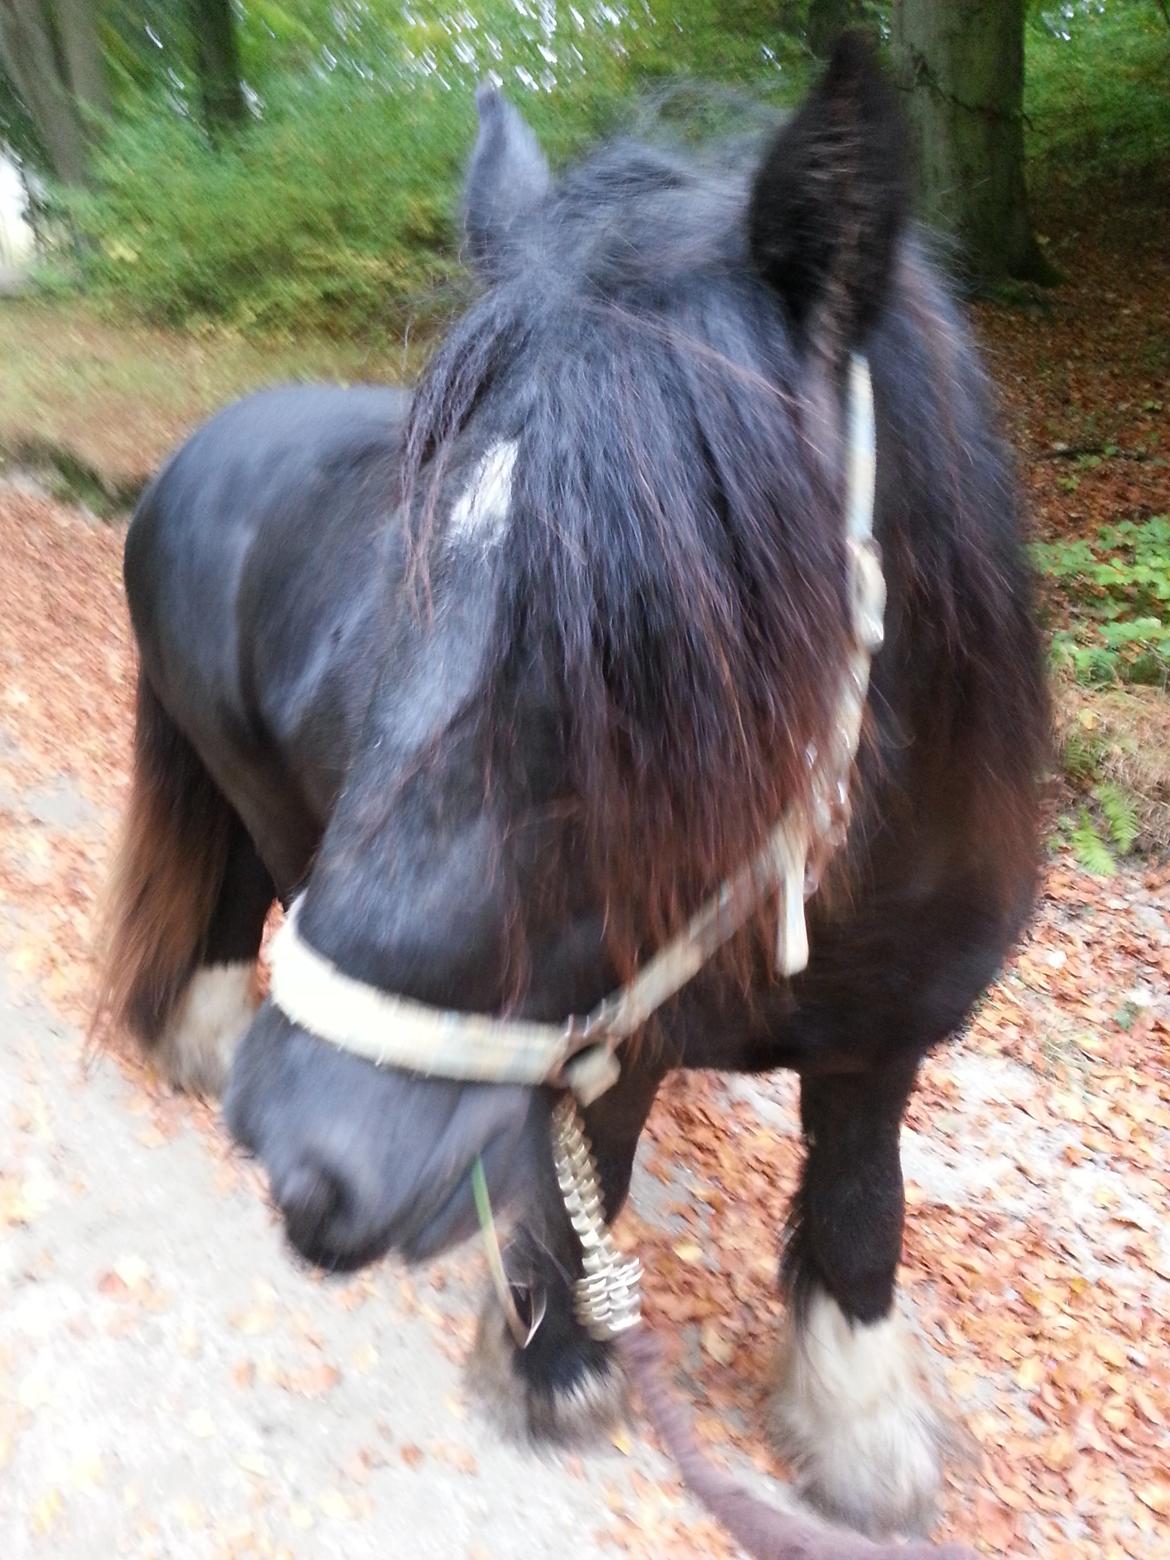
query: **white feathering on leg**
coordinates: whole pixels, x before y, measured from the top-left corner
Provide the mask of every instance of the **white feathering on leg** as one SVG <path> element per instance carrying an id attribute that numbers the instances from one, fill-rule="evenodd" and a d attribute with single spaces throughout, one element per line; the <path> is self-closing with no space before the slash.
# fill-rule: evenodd
<path id="1" fill-rule="evenodd" d="M 222 1091 L 236 1046 L 251 1021 L 257 1006 L 255 966 L 251 960 L 201 966 L 193 976 L 178 1007 L 158 1041 L 158 1058 L 161 1069 L 173 1085 L 190 1092 L 217 1096 Z"/>
<path id="2" fill-rule="evenodd" d="M 923 1374 L 923 1363 L 911 1326 L 897 1310 L 870 1324 L 851 1321 L 827 1292 L 817 1290 L 795 1320 L 783 1354 L 772 1422 L 779 1450 L 792 1465 L 803 1495 L 820 1511 L 874 1537 L 892 1532 L 922 1532 L 930 1526 L 940 1482 L 941 1449 L 948 1437 L 944 1419 L 934 1405 Z"/>

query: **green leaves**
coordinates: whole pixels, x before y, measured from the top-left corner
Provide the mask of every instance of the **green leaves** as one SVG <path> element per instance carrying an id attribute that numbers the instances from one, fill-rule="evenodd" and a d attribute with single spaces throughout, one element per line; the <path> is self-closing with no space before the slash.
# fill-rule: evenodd
<path id="1" fill-rule="evenodd" d="M 1143 521 L 1124 521 L 1103 527 L 1091 538 L 1035 544 L 1032 557 L 1041 573 L 1053 585 L 1052 596 L 1068 622 L 1053 634 L 1052 653 L 1056 666 L 1067 668 L 1082 683 L 1138 683 L 1163 687 L 1170 679 L 1170 517 L 1162 514 Z"/>
<path id="2" fill-rule="evenodd" d="M 216 149 L 201 134 L 190 32 L 180 0 L 150 0 L 144 9 L 116 2 L 107 8 L 106 52 L 114 67 L 116 106 L 93 195 L 68 198 L 67 209 L 86 241 L 77 282 L 123 312 L 200 329 L 209 321 L 258 334 L 284 336 L 312 331 L 365 336 L 426 327 L 452 308 L 459 236 L 455 221 L 462 173 L 475 137 L 474 87 L 485 74 L 495 72 L 519 101 L 554 164 L 614 127 L 649 83 L 670 109 L 661 87 L 666 78 L 711 77 L 780 100 L 797 94 L 809 63 L 797 39 L 779 29 L 769 0 L 734 0 L 715 16 L 706 0 L 679 0 L 667 11 L 610 7 L 551 10 L 512 0 L 473 0 L 461 7 L 434 0 L 251 0 L 236 9 L 242 65 L 252 111 L 249 122 Z M 676 117 L 684 125 L 699 115 L 692 92 Z"/>
<path id="3" fill-rule="evenodd" d="M 1111 875 L 1116 869 L 1116 862 L 1112 852 L 1095 825 L 1087 810 L 1083 808 L 1079 812 L 1075 824 L 1069 828 L 1069 841 L 1078 864 L 1088 871 L 1101 876 Z"/>
<path id="4" fill-rule="evenodd" d="M 1108 876 L 1117 871 L 1117 857 L 1128 855 L 1137 841 L 1141 827 L 1135 798 L 1122 785 L 1103 780 L 1091 789 L 1091 805 L 1080 806 L 1074 817 L 1063 817 L 1058 826 L 1058 836 L 1066 839 L 1080 867 L 1097 875 Z"/>
<path id="5" fill-rule="evenodd" d="M 326 331 L 363 332 L 426 316 L 454 272 L 454 195 L 471 128 L 471 106 L 424 84 L 401 94 L 350 77 L 286 85 L 269 99 L 266 115 L 218 150 L 209 147 L 195 125 L 146 103 L 115 126 L 99 167 L 101 191 L 74 203 L 77 220 L 90 239 L 86 281 L 91 289 L 155 321 L 197 326 L 208 321 L 271 335 Z"/>
<path id="6" fill-rule="evenodd" d="M 1111 782 L 1103 782 L 1094 788 L 1093 794 L 1107 823 L 1112 840 L 1121 854 L 1127 854 L 1133 847 L 1139 833 L 1140 827 L 1137 811 L 1133 797 L 1121 787 Z"/>

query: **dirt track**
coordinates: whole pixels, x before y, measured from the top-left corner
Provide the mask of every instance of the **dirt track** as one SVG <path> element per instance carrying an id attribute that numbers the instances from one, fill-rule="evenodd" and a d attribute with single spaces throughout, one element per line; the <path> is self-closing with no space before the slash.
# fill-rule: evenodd
<path id="1" fill-rule="evenodd" d="M 252 1170 L 234 1158 L 207 1108 L 161 1095 L 132 1059 L 107 1056 L 85 1074 L 79 1028 L 88 994 L 87 931 L 123 784 L 128 666 L 117 582 L 118 532 L 33 495 L 0 493 L 0 1024 L 0 1554 L 16 1556 L 463 1556 L 720 1555 L 723 1542 L 699 1520 L 637 1430 L 595 1455 L 541 1459 L 502 1447 L 464 1399 L 460 1379 L 482 1275 L 474 1250 L 412 1277 L 388 1266 L 342 1286 L 321 1284 L 288 1261 Z M 932 1062 L 905 1136 L 910 1203 L 906 1284 L 982 1457 L 954 1475 L 944 1529 L 994 1552 L 1076 1557 L 1165 1556 L 1170 1496 L 1163 1457 L 1170 1423 L 1170 1153 L 1170 886 L 1164 873 L 1094 881 L 1062 861 L 1053 868 L 1035 939 L 985 1005 L 964 1047 Z M 655 1116 L 624 1233 L 649 1267 L 649 1313 L 666 1335 L 707 1441 L 776 1476 L 761 1435 L 767 1376 L 780 1312 L 774 1293 L 776 1234 L 797 1167 L 792 1087 L 693 1080 L 672 1087 Z"/>

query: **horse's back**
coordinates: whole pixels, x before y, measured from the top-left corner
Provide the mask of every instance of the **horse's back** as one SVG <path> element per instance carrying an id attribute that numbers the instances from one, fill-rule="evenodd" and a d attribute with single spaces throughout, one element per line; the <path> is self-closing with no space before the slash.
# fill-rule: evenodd
<path id="1" fill-rule="evenodd" d="M 374 463 L 392 469 L 410 398 L 406 391 L 378 387 L 286 386 L 257 392 L 227 407 L 198 429 L 174 454 L 143 495 L 131 523 L 126 546 L 126 570 L 132 610 L 147 605 L 146 595 L 163 582 L 143 575 L 157 560 L 181 567 L 213 562 L 207 555 L 218 547 L 235 551 L 263 530 L 295 532 L 328 520 L 319 503 L 334 488 L 346 489 Z"/>
<path id="2" fill-rule="evenodd" d="M 298 721 L 329 674 L 320 647 L 345 641 L 369 619 L 379 578 L 375 557 L 393 519 L 400 441 L 411 398 L 406 391 L 375 387 L 287 386 L 258 392 L 224 409 L 195 432 L 177 451 L 143 495 L 128 531 L 125 556 L 126 591 L 143 664 L 161 700 L 198 747 L 223 744 L 225 733 L 278 742 L 278 734 L 262 730 L 270 709 Z"/>

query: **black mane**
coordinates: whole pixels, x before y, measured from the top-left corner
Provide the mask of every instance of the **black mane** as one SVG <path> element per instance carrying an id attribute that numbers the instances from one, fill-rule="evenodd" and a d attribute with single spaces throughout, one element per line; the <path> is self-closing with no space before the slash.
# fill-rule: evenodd
<path id="1" fill-rule="evenodd" d="M 776 296 L 751 268 L 744 235 L 747 180 L 733 168 L 627 143 L 608 149 L 568 176 L 508 254 L 506 272 L 452 332 L 419 386 L 408 436 L 407 481 L 426 494 L 419 508 L 435 525 L 439 478 L 459 441 L 518 440 L 494 671 L 485 714 L 497 733 L 510 727 L 508 701 L 532 664 L 558 688 L 568 717 L 569 791 L 580 801 L 611 910 L 624 906 L 645 934 L 660 935 L 694 905 L 695 895 L 744 860 L 789 803 L 800 804 L 808 789 L 807 748 L 823 742 L 833 717 L 832 690 L 846 641 L 839 489 L 822 457 L 832 424 L 810 415 L 799 364 Z"/>
<path id="2" fill-rule="evenodd" d="M 444 474 L 496 440 L 517 440 L 510 522 L 502 546 L 503 595 L 491 675 L 478 711 L 492 737 L 494 761 L 507 762 L 517 688 L 534 670 L 557 690 L 566 721 L 567 793 L 580 807 L 621 959 L 674 930 L 708 889 L 750 856 L 785 809 L 808 801 L 808 754 L 823 749 L 833 721 L 848 633 L 843 546 L 839 380 L 811 348 L 748 252 L 749 178 L 759 153 L 694 156 L 628 141 L 608 147 L 565 176 L 496 257 L 495 281 L 446 338 L 417 390 L 406 441 L 405 497 L 422 563 L 443 527 Z M 923 612 L 922 634 L 955 664 L 938 675 L 959 679 L 978 667 L 977 635 L 1020 613 L 1018 580 L 1000 576 L 976 517 L 988 479 L 1003 492 L 1002 456 L 986 429 L 983 382 L 943 293 L 911 238 L 904 238 L 869 339 L 885 434 L 880 459 L 910 467 L 917 485 L 915 535 L 885 536 L 886 545 L 911 551 L 905 570 Z M 971 732 L 987 736 L 990 763 L 1003 738 L 988 699 L 1011 697 L 1004 687 L 972 689 Z M 1034 761 L 1030 751 L 1007 763 L 1009 789 Z M 924 427 L 932 432 L 929 462 L 915 456 Z"/>

